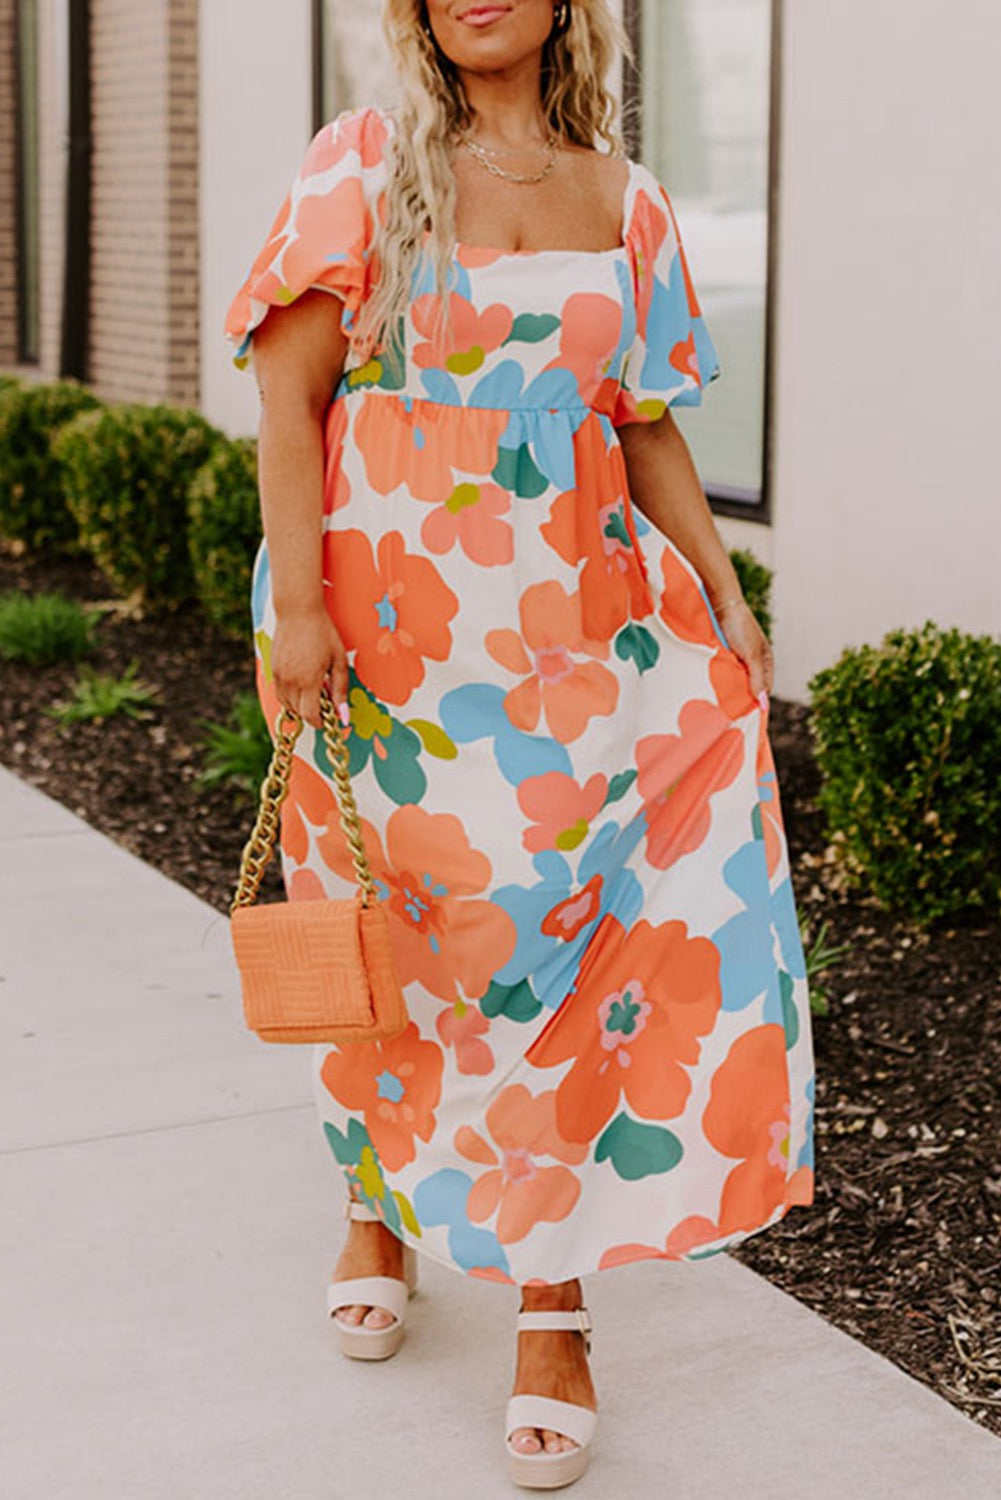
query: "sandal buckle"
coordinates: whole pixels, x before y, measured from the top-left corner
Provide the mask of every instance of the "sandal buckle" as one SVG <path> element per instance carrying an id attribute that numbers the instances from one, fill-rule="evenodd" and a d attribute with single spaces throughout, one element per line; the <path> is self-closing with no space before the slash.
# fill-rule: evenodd
<path id="1" fill-rule="evenodd" d="M 588 1354 L 591 1347 L 593 1328 L 588 1310 L 585 1306 L 575 1309 L 579 1331 L 584 1339 Z"/>

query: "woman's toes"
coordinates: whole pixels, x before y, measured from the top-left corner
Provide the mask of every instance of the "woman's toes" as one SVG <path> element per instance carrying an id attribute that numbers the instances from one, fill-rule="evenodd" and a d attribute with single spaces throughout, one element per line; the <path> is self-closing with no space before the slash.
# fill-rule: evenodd
<path id="1" fill-rule="evenodd" d="M 576 1445 L 572 1440 L 563 1435 L 550 1430 L 543 1430 L 543 1445 L 547 1453 L 559 1453 L 568 1451 Z"/>
<path id="2" fill-rule="evenodd" d="M 354 1327 L 360 1325 L 367 1309 L 361 1306 L 351 1306 L 338 1309 L 335 1315 L 337 1320 L 348 1326 Z"/>
<path id="3" fill-rule="evenodd" d="M 525 1454 L 533 1454 L 542 1451 L 542 1444 L 538 1434 L 534 1429 L 522 1428 L 516 1430 L 512 1435 L 511 1442 L 516 1451 Z"/>
<path id="4" fill-rule="evenodd" d="M 369 1310 L 363 1321 L 365 1327 L 373 1329 L 383 1329 L 391 1325 L 395 1320 L 394 1314 L 385 1309 L 376 1307 Z"/>

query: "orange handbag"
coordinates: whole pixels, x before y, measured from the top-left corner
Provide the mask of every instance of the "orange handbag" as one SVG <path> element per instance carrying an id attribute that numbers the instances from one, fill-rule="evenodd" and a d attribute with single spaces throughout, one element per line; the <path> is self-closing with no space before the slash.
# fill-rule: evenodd
<path id="1" fill-rule="evenodd" d="M 232 941 L 240 974 L 246 1024 L 264 1041 L 288 1043 L 342 1043 L 387 1039 L 402 1032 L 410 1019 L 393 963 L 388 924 L 368 863 L 350 777 L 347 739 L 327 692 L 321 698 L 324 740 L 333 772 L 341 826 L 352 857 L 359 890 L 353 898 L 255 905 L 265 867 L 272 857 L 279 832 L 280 809 L 288 793 L 295 744 L 303 727 L 301 717 L 283 708 L 276 723 L 274 756 L 262 787 L 257 821 L 242 857 L 238 887 L 231 906 Z"/>

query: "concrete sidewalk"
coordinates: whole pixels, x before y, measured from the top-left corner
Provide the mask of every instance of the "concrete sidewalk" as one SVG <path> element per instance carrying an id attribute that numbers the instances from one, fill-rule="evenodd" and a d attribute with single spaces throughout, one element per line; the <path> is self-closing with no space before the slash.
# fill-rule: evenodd
<path id="1" fill-rule="evenodd" d="M 383 1367 L 342 1361 L 322 1313 L 323 1288 L 342 1231 L 339 1182 L 314 1126 L 306 1052 L 262 1046 L 243 1031 L 226 920 L 9 774 L 0 773 L 0 1497 L 20 1500 L 373 1500 L 398 1491 L 416 1500 L 490 1500 L 517 1495 L 503 1475 L 501 1425 L 513 1355 L 514 1291 L 475 1284 L 425 1261 L 404 1351 Z M 573 1495 L 631 1500 L 684 1496 L 699 1500 L 995 1500 L 1001 1493 L 1001 1443 L 924 1388 L 726 1255 L 697 1265 L 631 1267 L 587 1282 L 597 1330 L 593 1364 L 603 1410 L 593 1465 Z"/>

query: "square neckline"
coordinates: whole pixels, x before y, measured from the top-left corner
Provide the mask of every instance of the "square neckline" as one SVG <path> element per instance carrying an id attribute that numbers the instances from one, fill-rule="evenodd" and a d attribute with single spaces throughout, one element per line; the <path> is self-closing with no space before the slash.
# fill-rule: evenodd
<path id="1" fill-rule="evenodd" d="M 454 252 L 467 251 L 477 254 L 487 254 L 500 258 L 523 258 L 549 256 L 602 258 L 627 253 L 634 203 L 635 165 L 631 158 L 626 156 L 627 174 L 622 194 L 622 221 L 619 244 L 602 250 L 587 250 L 564 247 L 531 249 L 507 249 L 473 243 L 456 239 L 454 243 Z"/>

